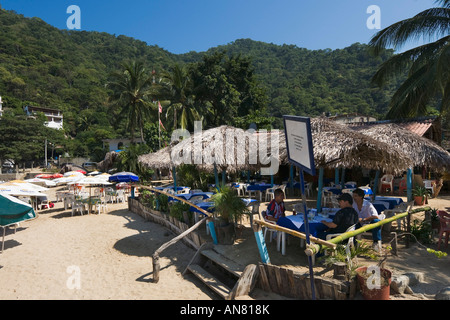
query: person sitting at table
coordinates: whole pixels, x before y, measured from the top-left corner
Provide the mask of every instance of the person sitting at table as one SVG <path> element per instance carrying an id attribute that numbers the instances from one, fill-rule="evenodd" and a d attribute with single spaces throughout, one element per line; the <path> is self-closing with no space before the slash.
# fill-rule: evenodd
<path id="1" fill-rule="evenodd" d="M 357 225 L 356 224 L 356 229 L 360 228 L 367 224 L 375 223 L 379 221 L 378 212 L 370 201 L 364 199 L 365 193 L 362 189 L 358 188 L 353 191 L 353 201 L 354 199 L 353 208 L 358 212 L 359 221 Z M 372 236 L 374 245 L 381 241 L 381 226 L 376 228 L 372 229 Z"/>
<path id="2" fill-rule="evenodd" d="M 325 240 L 328 233 L 329 234 L 344 233 L 347 229 L 353 225 L 358 223 L 358 214 L 353 207 L 353 199 L 351 195 L 347 193 L 342 193 L 337 199 L 339 204 L 340 210 L 336 212 L 332 222 L 328 222 L 324 220 L 320 221 L 330 229 L 322 231 L 318 233 L 318 237 Z"/>
<path id="3" fill-rule="evenodd" d="M 285 198 L 284 193 L 282 189 L 279 188 L 274 190 L 274 198 L 268 205 L 266 212 L 266 219 L 272 221 L 277 221 L 280 217 L 284 217 L 285 216 L 285 212 L 284 199 Z"/>

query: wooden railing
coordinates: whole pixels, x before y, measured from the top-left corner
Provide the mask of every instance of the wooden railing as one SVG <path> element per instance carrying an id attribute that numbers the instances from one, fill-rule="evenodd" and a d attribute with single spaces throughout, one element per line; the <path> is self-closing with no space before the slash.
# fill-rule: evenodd
<path id="1" fill-rule="evenodd" d="M 159 257 L 160 253 L 186 236 L 195 230 L 205 222 L 208 220 L 211 221 L 212 215 L 210 213 L 185 199 L 158 189 L 146 186 L 139 185 L 135 185 L 135 187 L 166 195 L 187 204 L 201 212 L 205 217 L 199 221 L 190 228 L 180 234 L 176 237 L 164 244 L 154 252 L 152 256 L 153 268 L 153 280 L 156 284 L 159 280 L 159 274 L 160 268 Z"/>

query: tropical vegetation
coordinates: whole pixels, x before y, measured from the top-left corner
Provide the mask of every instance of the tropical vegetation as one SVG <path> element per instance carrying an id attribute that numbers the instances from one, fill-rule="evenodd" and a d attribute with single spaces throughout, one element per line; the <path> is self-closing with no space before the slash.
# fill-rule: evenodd
<path id="1" fill-rule="evenodd" d="M 172 131 L 178 127 L 193 131 L 194 121 L 201 121 L 204 129 L 224 124 L 245 128 L 282 128 L 282 114 L 294 114 L 314 117 L 322 114 L 359 113 L 382 119 L 387 111 L 396 86 L 407 78 L 402 74 L 381 89 L 370 82 L 380 65 L 396 56 L 393 50 L 379 50 L 377 57 L 370 54 L 368 45 L 356 43 L 344 49 L 310 50 L 291 45 L 277 45 L 243 39 L 202 52 L 192 52 L 176 55 L 133 38 L 97 32 L 58 30 L 38 18 L 27 18 L 12 11 L 0 9 L 0 92 L 6 117 L 0 124 L 6 130 L 13 115 L 25 118 L 23 107 L 27 105 L 41 106 L 62 110 L 64 117 L 64 129 L 57 133 L 37 135 L 34 156 L 28 157 L 26 152 L 14 156 L 12 141 L 0 147 L 0 160 L 16 158 L 19 163 L 43 158 L 45 136 L 54 147 L 54 156 L 65 154 L 90 157 L 92 161 L 103 161 L 107 150 L 103 145 L 103 140 L 117 137 L 142 138 L 147 147 L 133 149 L 119 158 L 124 168 L 133 168 L 138 153 L 155 151 L 169 143 Z M 433 109 L 431 104 L 430 113 L 437 113 L 439 108 Z M 163 112 L 158 111 L 160 102 Z M 442 1 L 446 7 L 449 1 Z"/>
<path id="2" fill-rule="evenodd" d="M 390 101 L 389 106 L 388 118 L 398 118 L 419 116 L 428 114 L 431 107 L 435 107 L 441 115 L 447 115 L 450 110 L 450 0 L 436 0 L 436 7 L 425 10 L 410 18 L 398 22 L 378 32 L 371 40 L 369 44 L 376 55 L 384 52 L 384 48 L 392 46 L 397 49 L 416 40 L 423 39 L 428 42 L 422 45 L 410 49 L 391 57 L 382 64 L 374 76 L 373 81 L 380 86 L 385 85 L 388 81 L 397 77 L 407 75 L 406 79 L 400 85 Z"/>

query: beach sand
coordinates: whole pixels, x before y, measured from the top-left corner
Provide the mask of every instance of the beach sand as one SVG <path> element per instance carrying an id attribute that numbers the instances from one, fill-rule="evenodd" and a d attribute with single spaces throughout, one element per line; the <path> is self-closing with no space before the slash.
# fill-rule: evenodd
<path id="1" fill-rule="evenodd" d="M 151 256 L 156 249 L 174 236 L 162 226 L 147 221 L 127 209 L 127 204 L 108 204 L 107 214 L 71 215 L 71 210 L 65 210 L 61 201 L 52 209 L 39 211 L 39 217 L 33 220 L 22 222 L 16 233 L 9 229 L 5 238 L 5 249 L 0 256 L 0 299 L 159 299 L 166 300 L 189 299 L 193 300 L 204 299 L 211 299 L 211 295 L 191 274 L 183 277 L 182 273 L 195 252 L 180 242 L 166 249 L 160 256 L 161 270 L 159 283 L 152 283 L 152 261 Z M 50 195 L 50 200 L 56 198 Z"/>
<path id="2" fill-rule="evenodd" d="M 55 299 L 59 300 L 82 299 L 118 299 L 205 300 L 218 299 L 197 279 L 191 275 L 181 275 L 196 252 L 180 242 L 163 251 L 160 257 L 161 269 L 159 283 L 152 283 L 152 255 L 161 245 L 174 237 L 172 233 L 160 225 L 146 221 L 138 215 L 129 211 L 127 203 L 109 204 L 107 214 L 71 215 L 71 210 L 64 210 L 62 202 L 57 202 L 54 208 L 40 211 L 37 219 L 21 223 L 15 234 L 13 230 L 7 229 L 4 252 L 0 256 L 0 299 Z M 399 273 L 416 271 L 425 272 L 425 282 L 412 288 L 416 295 L 391 296 L 391 299 L 433 299 L 434 295 L 442 288 L 450 285 L 450 257 L 438 259 L 413 243 L 408 249 L 401 245 L 398 258 L 390 254 L 386 265 Z M 250 263 L 258 263 L 260 259 L 253 233 L 250 228 L 245 228 L 242 234 L 233 246 L 217 246 L 217 251 L 221 252 L 244 266 Z M 293 268 L 302 272 L 308 272 L 306 256 L 296 243 L 290 243 L 287 247 L 287 254 L 283 256 L 277 252 L 275 241 L 267 244 L 272 264 Z M 450 210 L 450 196 L 445 196 L 437 199 L 430 199 L 430 207 Z M 319 275 L 327 273 L 318 265 L 314 271 Z M 54 192 L 58 189 L 52 188 L 50 194 L 49 200 L 55 200 Z M 262 293 L 259 298 L 281 298 Z M 434 250 L 437 245 L 430 245 Z M 200 233 L 205 228 L 199 228 Z M 204 235 L 210 241 L 210 236 Z M 450 249 L 443 249 L 448 253 Z"/>

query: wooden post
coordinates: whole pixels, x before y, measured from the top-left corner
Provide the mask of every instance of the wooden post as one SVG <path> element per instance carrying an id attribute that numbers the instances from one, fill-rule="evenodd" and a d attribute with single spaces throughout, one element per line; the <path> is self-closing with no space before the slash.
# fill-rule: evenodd
<path id="1" fill-rule="evenodd" d="M 208 219 L 208 217 L 204 217 L 204 218 L 188 229 L 179 235 L 168 242 L 164 244 L 158 249 L 155 251 L 152 257 L 153 259 L 153 279 L 156 284 L 159 280 L 159 272 L 160 268 L 159 259 L 159 254 L 164 250 L 184 237 L 188 234 L 196 229 L 204 222 Z"/>

